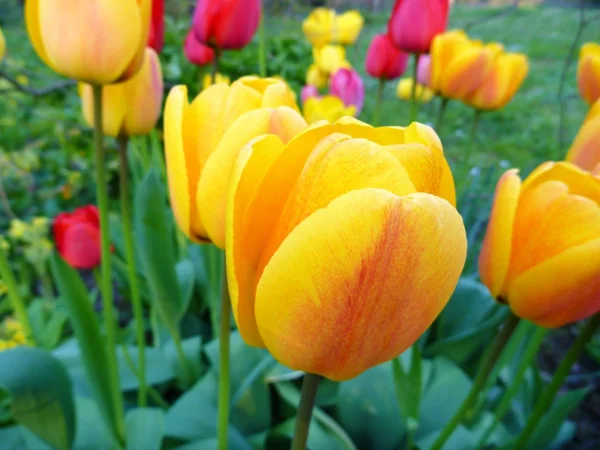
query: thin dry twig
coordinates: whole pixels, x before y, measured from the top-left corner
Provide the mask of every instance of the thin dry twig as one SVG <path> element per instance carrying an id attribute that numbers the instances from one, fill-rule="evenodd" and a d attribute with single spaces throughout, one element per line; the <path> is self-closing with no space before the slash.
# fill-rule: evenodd
<path id="1" fill-rule="evenodd" d="M 13 90 L 17 91 L 34 96 L 42 96 L 47 95 L 55 91 L 59 90 L 63 90 L 70 87 L 75 85 L 75 82 L 71 80 L 67 80 L 52 84 L 48 86 L 42 88 L 34 89 L 36 88 L 31 88 L 22 84 L 10 75 L 1 69 L 0 70 L 0 78 L 7 80 L 14 88 Z M 4 93 L 6 90 L 3 90 Z"/>

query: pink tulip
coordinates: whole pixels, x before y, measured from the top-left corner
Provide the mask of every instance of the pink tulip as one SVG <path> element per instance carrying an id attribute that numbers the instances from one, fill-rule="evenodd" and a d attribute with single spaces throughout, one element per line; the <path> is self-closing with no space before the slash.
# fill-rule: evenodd
<path id="1" fill-rule="evenodd" d="M 193 30 L 190 31 L 186 37 L 184 45 L 184 52 L 187 59 L 192 63 L 200 66 L 210 64 L 213 60 L 214 56 L 214 52 L 211 48 L 200 43 L 196 38 Z"/>
<path id="2" fill-rule="evenodd" d="M 315 97 L 319 97 L 319 92 L 317 87 L 313 85 L 308 84 L 303 87 L 301 91 L 301 100 L 303 105 L 309 98 Z"/>
<path id="3" fill-rule="evenodd" d="M 430 55 L 421 55 L 418 60 L 417 73 L 417 78 L 418 84 L 425 86 L 430 86 L 431 67 L 431 59 Z"/>
<path id="4" fill-rule="evenodd" d="M 373 77 L 386 80 L 391 80 L 402 76 L 406 69 L 408 58 L 408 54 L 400 51 L 394 47 L 387 34 L 379 34 L 374 36 L 368 49 L 365 66 L 368 74 Z"/>
<path id="5" fill-rule="evenodd" d="M 356 117 L 360 114 L 364 101 L 365 91 L 363 82 L 360 76 L 354 69 L 343 68 L 337 70 L 332 76 L 330 80 L 330 93 L 340 98 L 347 107 L 353 105 L 356 109 Z"/>

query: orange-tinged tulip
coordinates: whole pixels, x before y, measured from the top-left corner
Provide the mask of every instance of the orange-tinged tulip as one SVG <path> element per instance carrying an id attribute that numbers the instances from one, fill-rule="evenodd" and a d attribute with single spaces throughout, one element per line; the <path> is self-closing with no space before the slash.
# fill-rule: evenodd
<path id="1" fill-rule="evenodd" d="M 508 305 L 516 315 L 545 327 L 557 327 L 583 319 L 600 310 L 600 178 L 569 163 L 563 162 L 556 163 L 548 162 L 538 167 L 523 183 L 516 170 L 510 170 L 503 175 L 498 184 L 489 225 L 480 256 L 479 265 L 480 276 L 495 298 Z"/>
<path id="2" fill-rule="evenodd" d="M 291 368 L 321 375 L 334 380 L 344 380 L 354 377 L 370 367 L 395 357 L 411 345 L 429 326 L 445 305 L 455 286 L 465 261 L 466 241 L 464 225 L 454 206 L 454 184 L 438 137 L 431 128 L 414 122 L 408 128 L 392 127 L 374 128 L 353 118 L 345 118 L 333 124 L 321 123 L 314 125 L 285 145 L 277 136 L 263 136 L 249 143 L 240 153 L 234 167 L 228 201 L 226 247 L 227 273 L 234 316 L 240 332 L 248 344 L 267 348 L 277 360 Z"/>
<path id="3" fill-rule="evenodd" d="M 343 101 L 339 97 L 332 95 L 328 95 L 321 97 L 311 97 L 306 100 L 303 107 L 303 115 L 309 125 L 324 120 L 330 122 L 334 122 L 343 117 L 348 116 L 354 116 L 356 113 L 356 108 L 354 105 L 346 106 Z"/>
<path id="4" fill-rule="evenodd" d="M 286 142 L 306 127 L 306 123 L 299 113 L 293 94 L 285 83 L 274 78 L 243 77 L 230 85 L 219 83 L 208 87 L 189 104 L 186 86 L 175 86 L 168 95 L 164 113 L 165 151 L 171 203 L 178 225 L 189 238 L 197 242 L 212 241 L 222 249 L 225 245 L 224 233 L 225 207 L 230 171 L 238 152 L 250 139 L 263 134 L 274 133 Z"/>
<path id="5" fill-rule="evenodd" d="M 1 28 L 0 29 L 0 63 L 4 57 L 6 49 L 6 43 L 4 35 Z"/>
<path id="6" fill-rule="evenodd" d="M 106 135 L 116 137 L 120 135 L 130 136 L 147 134 L 153 129 L 160 115 L 163 96 L 163 77 L 160 63 L 157 53 L 152 48 L 148 47 L 145 53 L 144 61 L 140 70 L 131 78 L 124 82 L 106 86 L 103 90 L 103 131 Z M 93 93 L 90 85 L 80 84 L 80 95 L 82 100 L 83 114 L 85 119 L 89 125 L 93 127 Z"/>
<path id="7" fill-rule="evenodd" d="M 51 69 L 60 74 L 89 84 L 108 84 L 126 79 L 134 75 L 141 66 L 149 33 L 152 0 L 26 0 L 25 8 L 27 29 L 32 44 L 38 55 Z"/>
<path id="8" fill-rule="evenodd" d="M 514 96 L 522 84 L 526 77 L 528 72 L 528 62 L 527 58 L 524 54 L 516 53 L 501 53 L 494 60 L 492 69 L 487 75 L 482 85 L 469 97 L 463 100 L 468 104 L 474 108 L 481 110 L 495 110 L 504 107 Z"/>
<path id="9" fill-rule="evenodd" d="M 594 43 L 586 43 L 581 47 L 577 73 L 577 78 L 580 94 L 585 101 L 590 105 L 600 98 L 600 44 Z"/>
<path id="10" fill-rule="evenodd" d="M 600 164 L 600 100 L 599 98 L 590 109 L 586 118 L 573 143 L 566 156 L 566 160 L 588 171 L 593 171 L 596 166 Z"/>

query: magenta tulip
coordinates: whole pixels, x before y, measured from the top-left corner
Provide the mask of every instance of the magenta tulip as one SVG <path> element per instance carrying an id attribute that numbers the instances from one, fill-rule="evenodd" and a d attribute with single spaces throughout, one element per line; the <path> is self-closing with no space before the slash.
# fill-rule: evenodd
<path id="1" fill-rule="evenodd" d="M 428 53 L 433 39 L 436 35 L 445 31 L 447 24 L 449 8 L 449 0 L 396 0 L 388 26 L 388 32 L 393 43 L 398 49 L 408 53 Z"/>
<path id="2" fill-rule="evenodd" d="M 356 110 L 356 116 L 358 116 L 363 106 L 365 93 L 364 85 L 360 76 L 355 70 L 347 68 L 340 68 L 331 76 L 330 83 L 330 93 L 340 98 L 344 103 L 346 107 L 351 106 L 355 106 Z"/>

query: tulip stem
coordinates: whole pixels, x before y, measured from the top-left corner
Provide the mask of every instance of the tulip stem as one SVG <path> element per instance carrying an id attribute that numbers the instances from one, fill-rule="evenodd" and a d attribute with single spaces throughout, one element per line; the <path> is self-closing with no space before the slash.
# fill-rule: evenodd
<path id="1" fill-rule="evenodd" d="M 261 77 L 266 77 L 266 41 L 265 18 L 264 13 L 260 20 L 259 31 L 259 73 Z"/>
<path id="2" fill-rule="evenodd" d="M 125 134 L 118 137 L 120 160 L 120 194 L 124 241 L 128 273 L 129 284 L 134 317 L 135 332 L 138 349 L 138 368 L 139 376 L 138 407 L 145 407 L 147 404 L 147 393 L 145 359 L 145 339 L 143 311 L 138 282 L 133 234 L 131 220 L 130 197 L 128 178 L 128 160 L 127 156 L 128 138 Z"/>
<path id="3" fill-rule="evenodd" d="M 105 158 L 103 142 L 102 95 L 102 85 L 93 85 L 94 111 L 94 136 L 96 163 L 96 192 L 100 218 L 101 240 L 101 262 L 102 300 L 104 324 L 106 332 L 107 356 L 108 365 L 107 370 L 112 392 L 113 417 L 119 440 L 123 440 L 124 434 L 123 400 L 120 392 L 116 351 L 116 330 L 111 273 L 110 233 L 108 211 L 108 199 L 105 175 Z"/>
<path id="4" fill-rule="evenodd" d="M 435 125 L 435 131 L 436 131 L 439 136 L 440 136 L 443 125 L 446 109 L 449 102 L 449 99 L 445 97 L 440 97 L 440 103 L 438 111 L 438 113 Z"/>
<path id="5" fill-rule="evenodd" d="M 511 385 L 505 392 L 501 399 L 499 404 L 494 413 L 494 420 L 480 439 L 476 448 L 481 449 L 496 427 L 504 417 L 511 403 L 511 401 L 524 379 L 525 373 L 534 359 L 541 344 L 548 331 L 546 328 L 537 327 L 532 338 L 527 344 L 525 352 L 521 359 L 513 377 Z"/>
<path id="6" fill-rule="evenodd" d="M 301 398 L 296 417 L 295 430 L 291 448 L 291 450 L 304 450 L 306 447 L 313 408 L 320 378 L 320 376 L 314 374 L 306 373 L 303 380 L 301 392 Z"/>
<path id="7" fill-rule="evenodd" d="M 228 428 L 230 404 L 230 344 L 231 308 L 227 281 L 226 268 L 226 261 L 223 265 L 221 300 L 220 332 L 219 337 L 219 385 L 218 408 L 218 446 L 219 450 L 227 450 Z"/>
<path id="8" fill-rule="evenodd" d="M 417 106 L 418 106 L 416 96 L 417 98 L 417 78 L 418 66 L 419 54 L 415 52 L 414 57 L 413 72 L 413 76 L 411 90 L 411 103 L 410 110 L 409 123 L 416 121 L 418 111 Z"/>
<path id="9" fill-rule="evenodd" d="M 582 354 L 588 341 L 593 335 L 600 325 L 600 313 L 596 313 L 589 321 L 581 333 L 572 345 L 556 370 L 551 381 L 541 395 L 536 404 L 534 409 L 530 415 L 524 430 L 519 437 L 514 448 L 520 449 L 525 448 L 528 441 L 545 412 L 547 412 L 564 380 L 569 374 L 572 367 Z"/>
<path id="10" fill-rule="evenodd" d="M 214 51 L 214 55 L 213 62 L 211 70 L 211 84 L 215 84 L 218 71 L 219 71 L 219 67 L 220 61 L 221 51 L 218 47 L 214 47 L 213 49 Z"/>
<path id="11" fill-rule="evenodd" d="M 373 112 L 372 121 L 372 126 L 377 126 L 379 122 L 380 108 L 381 103 L 386 82 L 386 80 L 382 76 L 379 80 L 376 97 L 375 104 Z"/>
<path id="12" fill-rule="evenodd" d="M 34 345 L 36 344 L 32 330 L 31 323 L 28 314 L 27 307 L 19 291 L 18 285 L 12 269 L 6 255 L 5 250 L 2 246 L 4 242 L 0 240 L 0 275 L 3 281 L 6 286 L 13 310 L 23 329 L 25 337 L 26 343 Z"/>
<path id="13" fill-rule="evenodd" d="M 461 180 L 461 187 L 463 188 L 467 185 L 466 178 L 469 172 L 469 166 L 471 157 L 477 138 L 477 133 L 481 116 L 483 112 L 482 110 L 476 109 L 474 114 L 468 141 L 461 169 L 458 173 Z"/>
<path id="14" fill-rule="evenodd" d="M 469 393 L 459 408 L 454 415 L 441 431 L 430 450 L 440 450 L 456 428 L 462 421 L 466 413 L 470 409 L 477 398 L 479 393 L 486 383 L 488 377 L 492 371 L 495 364 L 518 324 L 520 319 L 511 313 L 505 321 L 502 329 L 496 338 L 491 351 L 484 356 L 473 384 Z"/>

